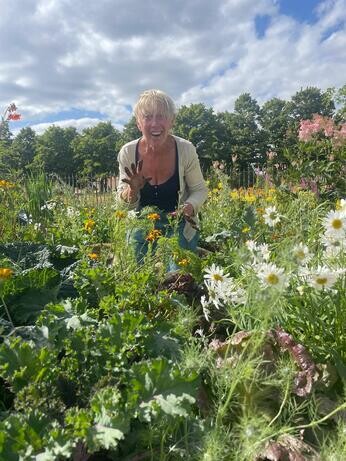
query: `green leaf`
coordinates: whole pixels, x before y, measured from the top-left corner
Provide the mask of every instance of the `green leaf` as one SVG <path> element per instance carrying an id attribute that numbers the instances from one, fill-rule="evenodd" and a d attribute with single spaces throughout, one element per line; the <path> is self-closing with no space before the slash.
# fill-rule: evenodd
<path id="1" fill-rule="evenodd" d="M 156 416 L 158 410 L 161 409 L 165 414 L 186 415 L 186 403 L 189 407 L 194 402 L 197 395 L 199 380 L 197 373 L 191 372 L 187 375 L 182 374 L 177 365 L 163 358 L 159 358 L 154 360 L 134 364 L 130 372 L 131 379 L 127 399 L 129 406 L 135 408 L 140 418 L 146 421 L 150 421 L 152 416 Z"/>
<path id="2" fill-rule="evenodd" d="M 88 446 L 93 452 L 102 448 L 106 449 L 117 448 L 119 441 L 124 438 L 124 434 L 120 430 L 110 427 L 105 426 L 98 424 L 89 429 L 88 440 Z"/>

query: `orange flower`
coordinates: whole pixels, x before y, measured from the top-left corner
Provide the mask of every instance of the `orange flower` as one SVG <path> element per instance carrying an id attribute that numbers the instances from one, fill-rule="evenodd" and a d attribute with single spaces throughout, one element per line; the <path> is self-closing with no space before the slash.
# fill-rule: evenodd
<path id="1" fill-rule="evenodd" d="M 160 215 L 157 213 L 151 213 L 147 215 L 147 218 L 150 220 L 155 221 L 160 219 Z"/>
<path id="2" fill-rule="evenodd" d="M 156 240 L 160 237 L 162 236 L 162 232 L 160 230 L 154 229 L 147 234 L 146 239 L 147 241 L 152 242 Z"/>
<path id="3" fill-rule="evenodd" d="M 10 113 L 7 118 L 8 121 L 15 121 L 20 120 L 21 116 L 21 114 L 17 113 Z"/>
<path id="4" fill-rule="evenodd" d="M 115 217 L 119 219 L 121 219 L 125 218 L 127 214 L 126 213 L 126 212 L 121 210 L 117 210 L 115 213 Z"/>
<path id="5" fill-rule="evenodd" d="M 14 187 L 14 184 L 6 180 L 0 180 L 0 189 L 9 189 Z"/>
<path id="6" fill-rule="evenodd" d="M 99 255 L 96 253 L 89 253 L 88 256 L 91 260 L 95 260 L 99 259 Z"/>
<path id="7" fill-rule="evenodd" d="M 13 270 L 9 268 L 0 268 L 0 280 L 5 280 L 11 278 L 13 274 Z"/>
<path id="8" fill-rule="evenodd" d="M 177 262 L 178 265 L 183 267 L 187 266 L 190 262 L 191 261 L 187 258 L 184 258 Z"/>
<path id="9" fill-rule="evenodd" d="M 84 223 L 84 228 L 87 232 L 91 233 L 94 228 L 96 223 L 95 222 L 95 221 L 91 219 L 87 219 Z"/>

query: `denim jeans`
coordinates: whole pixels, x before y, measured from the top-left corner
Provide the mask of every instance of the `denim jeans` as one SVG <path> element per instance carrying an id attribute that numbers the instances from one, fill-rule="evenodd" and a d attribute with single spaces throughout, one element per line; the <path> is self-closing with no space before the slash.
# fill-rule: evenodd
<path id="1" fill-rule="evenodd" d="M 183 232 L 185 225 L 185 220 L 181 220 L 179 223 L 175 233 L 171 225 L 170 226 L 167 219 L 163 214 L 161 219 L 155 223 L 155 229 L 160 230 L 163 236 L 170 238 L 176 236 L 178 237 L 178 242 L 180 247 L 189 251 L 196 252 L 199 236 L 198 230 L 192 239 L 188 241 L 183 234 Z M 128 243 L 133 246 L 136 259 L 139 264 L 142 264 L 145 257 L 148 251 L 149 243 L 146 239 L 146 233 L 143 229 L 135 228 L 128 233 Z M 168 271 L 178 270 L 179 268 L 172 259 L 169 263 Z M 152 247 L 154 251 L 157 245 L 156 242 L 152 242 Z"/>

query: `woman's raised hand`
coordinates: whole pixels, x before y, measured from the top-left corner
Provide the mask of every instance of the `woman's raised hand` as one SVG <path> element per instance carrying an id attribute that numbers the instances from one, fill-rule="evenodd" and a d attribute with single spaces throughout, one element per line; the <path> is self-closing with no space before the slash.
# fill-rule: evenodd
<path id="1" fill-rule="evenodd" d="M 125 167 L 125 172 L 129 178 L 125 178 L 121 180 L 128 184 L 131 190 L 132 191 L 136 193 L 141 189 L 143 188 L 145 184 L 151 180 L 153 178 L 145 178 L 142 173 L 143 160 L 140 160 L 137 165 L 137 168 L 133 162 L 131 165 L 131 172 L 129 168 Z"/>

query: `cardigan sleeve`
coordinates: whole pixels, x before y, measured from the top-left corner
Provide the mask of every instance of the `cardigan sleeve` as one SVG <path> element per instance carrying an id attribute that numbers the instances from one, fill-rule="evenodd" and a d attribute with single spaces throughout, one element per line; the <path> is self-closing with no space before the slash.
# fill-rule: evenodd
<path id="1" fill-rule="evenodd" d="M 119 172 L 117 189 L 116 196 L 116 200 L 118 205 L 124 207 L 124 206 L 129 209 L 136 209 L 139 203 L 139 195 L 137 201 L 130 203 L 124 200 L 121 195 L 123 191 L 127 188 L 127 184 L 122 181 L 122 179 L 126 179 L 127 175 L 125 171 L 125 167 L 131 169 L 131 163 L 133 163 L 131 152 L 128 145 L 124 145 L 120 150 L 118 156 Z"/>
<path id="2" fill-rule="evenodd" d="M 188 154 L 186 158 L 186 163 L 184 171 L 184 179 L 186 186 L 187 195 L 185 201 L 190 203 L 193 206 L 195 214 L 197 214 L 202 206 L 206 199 L 208 194 L 208 190 L 202 173 L 198 156 L 195 147 L 189 143 Z"/>

